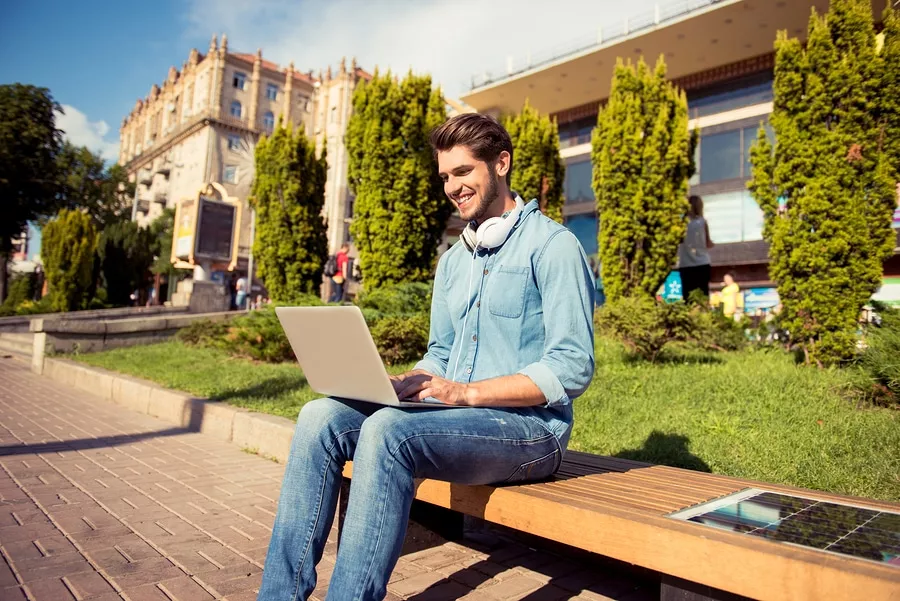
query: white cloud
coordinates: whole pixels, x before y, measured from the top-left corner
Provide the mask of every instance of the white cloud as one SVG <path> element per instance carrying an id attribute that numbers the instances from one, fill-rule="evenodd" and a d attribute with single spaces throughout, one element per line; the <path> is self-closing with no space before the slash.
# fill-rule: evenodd
<path id="1" fill-rule="evenodd" d="M 254 52 L 260 46 L 266 58 L 284 65 L 293 60 L 300 71 L 325 69 L 329 64 L 336 67 L 341 58 L 355 56 L 361 66 L 371 71 L 375 66 L 403 73 L 411 68 L 418 73 L 429 72 L 449 97 L 456 97 L 470 88 L 471 77 L 489 72 L 495 77 L 506 73 L 508 57 L 512 59 L 514 67 L 523 65 L 529 54 L 533 62 L 570 48 L 574 40 L 591 40 L 601 26 L 606 30 L 621 29 L 626 17 L 652 15 L 654 4 L 670 4 L 672 0 L 495 0 L 486 3 L 479 0 L 256 0 L 189 0 L 187 38 L 209 37 L 214 32 L 227 32 L 230 51 Z"/>
<path id="2" fill-rule="evenodd" d="M 71 105 L 62 105 L 63 114 L 57 114 L 56 126 L 64 132 L 67 140 L 78 146 L 86 146 L 92 151 L 98 153 L 105 161 L 117 162 L 119 154 L 119 140 L 111 141 L 105 139 L 110 130 L 108 124 L 102 120 L 90 122 L 86 115 Z"/>

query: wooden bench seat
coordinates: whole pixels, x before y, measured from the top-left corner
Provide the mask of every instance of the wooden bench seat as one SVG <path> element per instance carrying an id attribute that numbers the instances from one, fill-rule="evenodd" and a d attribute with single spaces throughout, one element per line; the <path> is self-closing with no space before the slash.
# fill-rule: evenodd
<path id="1" fill-rule="evenodd" d="M 419 482 L 415 499 L 658 572 L 665 576 L 756 599 L 815 600 L 831 599 L 900 600 L 900 567 L 853 558 L 731 532 L 667 517 L 668 514 L 751 487 L 839 502 L 858 504 L 898 512 L 900 505 L 744 480 L 725 476 L 569 451 L 555 477 L 548 481 L 514 486 L 468 486 L 427 479 Z M 344 471 L 345 478 L 352 478 L 352 463 Z"/>

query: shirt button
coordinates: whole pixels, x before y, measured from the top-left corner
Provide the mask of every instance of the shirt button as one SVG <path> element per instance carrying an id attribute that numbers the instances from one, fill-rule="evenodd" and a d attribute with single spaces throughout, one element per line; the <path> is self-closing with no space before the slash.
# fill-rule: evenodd
<path id="1" fill-rule="evenodd" d="M 469 374 L 473 373 L 472 372 L 472 368 L 470 367 L 466 369 L 466 373 Z"/>
<path id="2" fill-rule="evenodd" d="M 476 303 L 476 307 L 480 307 L 481 304 L 480 301 L 477 301 Z"/>
<path id="3" fill-rule="evenodd" d="M 488 275 L 489 272 L 488 269 L 485 269 L 483 273 L 484 275 Z"/>
<path id="4" fill-rule="evenodd" d="M 473 341 L 477 341 L 477 335 L 473 335 L 472 338 Z"/>

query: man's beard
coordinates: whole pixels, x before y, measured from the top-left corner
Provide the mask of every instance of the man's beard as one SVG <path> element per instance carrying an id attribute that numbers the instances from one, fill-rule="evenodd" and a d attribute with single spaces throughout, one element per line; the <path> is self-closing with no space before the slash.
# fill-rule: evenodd
<path id="1" fill-rule="evenodd" d="M 487 188 L 481 198 L 475 212 L 469 221 L 476 221 L 480 223 L 485 214 L 491 205 L 499 197 L 498 186 L 498 177 L 492 168 L 489 172 L 489 183 Z"/>

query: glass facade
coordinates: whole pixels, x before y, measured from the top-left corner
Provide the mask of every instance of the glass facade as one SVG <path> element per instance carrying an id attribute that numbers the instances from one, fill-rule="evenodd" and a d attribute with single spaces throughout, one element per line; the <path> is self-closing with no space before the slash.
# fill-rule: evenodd
<path id="1" fill-rule="evenodd" d="M 747 189 L 721 193 L 703 195 L 704 207 L 704 215 L 709 225 L 710 237 L 714 243 L 719 244 L 753 241 L 762 239 L 763 213 Z"/>
<path id="2" fill-rule="evenodd" d="M 751 177 L 750 148 L 757 141 L 758 125 L 748 126 L 710 134 L 705 134 L 701 131 L 698 149 L 698 153 L 695 157 L 698 173 L 692 184 L 702 184 L 732 179 L 747 179 Z M 763 121 L 764 126 L 771 140 L 774 136 L 769 122 Z"/>
<path id="3" fill-rule="evenodd" d="M 565 148 L 591 142 L 592 131 L 597 122 L 597 116 L 594 115 L 589 117 L 570 122 L 559 126 L 560 147 Z"/>
<path id="4" fill-rule="evenodd" d="M 567 164 L 564 187 L 565 204 L 570 204 L 586 202 L 593 202 L 595 198 L 592 188 L 592 164 L 590 158 L 587 158 Z"/>
<path id="5" fill-rule="evenodd" d="M 773 101 L 773 73 L 768 72 L 737 80 L 732 80 L 723 85 L 688 93 L 689 117 L 695 118 L 724 112 L 767 102 Z"/>
<path id="6" fill-rule="evenodd" d="M 564 224 L 576 237 L 582 246 L 587 256 L 596 256 L 598 252 L 598 218 L 594 213 L 575 215 L 566 218 Z"/>

